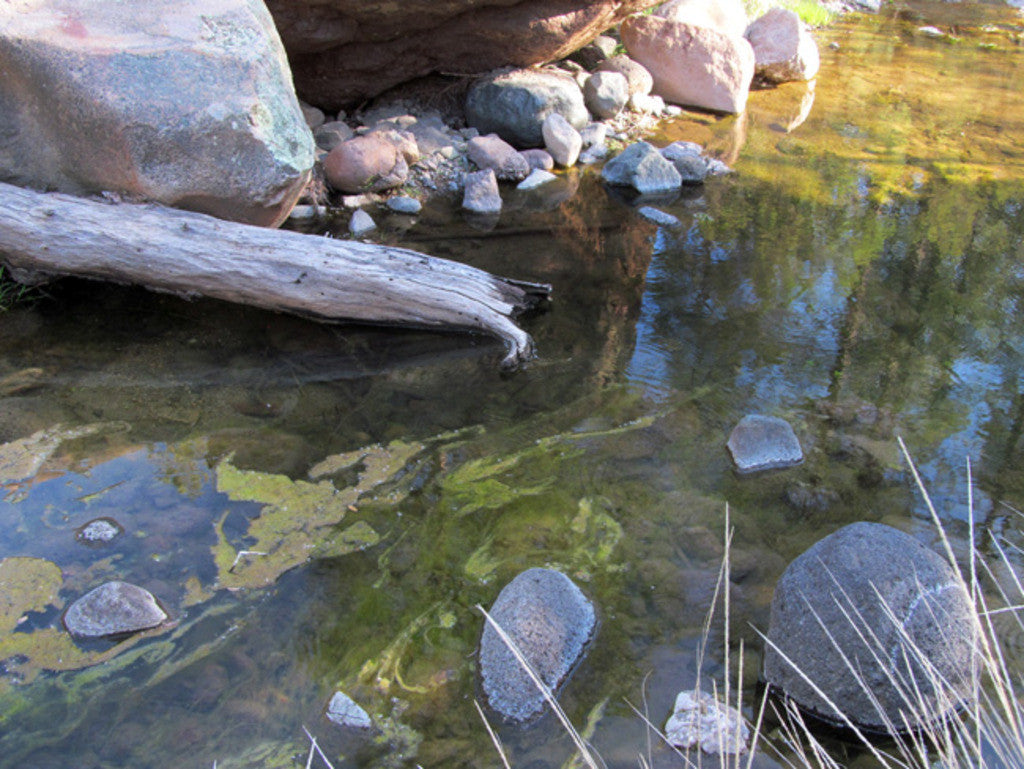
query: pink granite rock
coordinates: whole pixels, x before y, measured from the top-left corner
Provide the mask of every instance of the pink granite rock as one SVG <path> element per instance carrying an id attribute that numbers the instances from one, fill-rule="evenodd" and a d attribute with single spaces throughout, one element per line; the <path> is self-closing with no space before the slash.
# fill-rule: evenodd
<path id="1" fill-rule="evenodd" d="M 744 38 L 730 36 L 711 29 L 673 21 L 655 16 L 636 16 L 622 24 L 622 37 L 630 56 L 649 70 L 654 78 L 654 93 L 673 103 L 722 112 L 739 113 L 744 111 L 755 64 L 753 49 Z"/>
<path id="2" fill-rule="evenodd" d="M 330 152 L 324 162 L 324 170 L 328 183 L 335 189 L 346 193 L 377 192 L 395 187 L 404 183 L 408 175 L 408 164 L 397 147 L 379 134 L 367 134 L 341 143 Z"/>
<path id="3" fill-rule="evenodd" d="M 819 50 L 813 38 L 795 12 L 782 8 L 773 8 L 750 25 L 746 32 L 746 37 L 754 50 L 756 74 L 764 78 L 775 82 L 804 81 L 815 78 L 820 66 Z"/>

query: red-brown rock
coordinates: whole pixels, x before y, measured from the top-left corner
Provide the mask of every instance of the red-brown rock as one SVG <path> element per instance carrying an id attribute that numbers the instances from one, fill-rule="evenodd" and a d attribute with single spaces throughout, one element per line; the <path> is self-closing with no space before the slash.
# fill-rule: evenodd
<path id="1" fill-rule="evenodd" d="M 341 143 L 328 154 L 324 162 L 324 171 L 328 182 L 334 189 L 347 193 L 375 192 L 393 188 L 404 183 L 408 175 L 408 166 L 400 149 L 379 134 L 367 134 Z"/>
<path id="2" fill-rule="evenodd" d="M 635 16 L 623 23 L 621 31 L 623 41 L 631 57 L 648 69 L 655 80 L 653 92 L 669 102 L 723 112 L 740 113 L 744 111 L 755 64 L 753 49 L 747 40 L 708 28 L 678 22 L 655 16 Z"/>
<path id="3" fill-rule="evenodd" d="M 657 4 L 658 0 L 405 0 L 393 4 L 367 0 L 267 0 L 286 48 L 299 94 L 310 103 L 332 111 L 361 101 L 399 83 L 434 72 L 476 74 L 508 65 L 527 66 L 564 57 L 631 14 Z"/>

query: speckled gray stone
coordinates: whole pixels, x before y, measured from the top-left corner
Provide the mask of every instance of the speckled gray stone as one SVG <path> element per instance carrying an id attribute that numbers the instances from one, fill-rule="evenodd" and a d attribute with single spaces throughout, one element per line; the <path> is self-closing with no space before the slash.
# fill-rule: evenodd
<path id="1" fill-rule="evenodd" d="M 772 469 L 779 469 L 793 466 L 803 462 L 803 454 L 798 440 L 792 428 L 785 420 L 761 415 L 748 415 L 741 420 L 731 433 L 727 445 L 738 471 L 742 473 L 752 473 Z"/>
<path id="2" fill-rule="evenodd" d="M 885 731 L 887 722 L 910 728 L 926 726 L 917 714 L 923 711 L 935 719 L 951 715 L 951 704 L 972 693 L 972 651 L 979 633 L 977 619 L 963 583 L 947 561 L 906 533 L 881 524 L 859 522 L 845 527 L 814 544 L 788 566 L 777 585 L 773 599 L 764 668 L 765 680 L 812 714 L 835 723 L 843 723 L 840 714 L 805 680 L 804 675 L 855 724 L 867 730 Z M 859 670 L 860 684 L 843 657 Z M 937 691 L 936 680 L 943 680 L 944 693 Z"/>
<path id="3" fill-rule="evenodd" d="M 64 614 L 64 625 L 72 635 L 81 638 L 98 638 L 136 632 L 158 626 L 167 620 L 167 615 L 148 591 L 133 584 L 112 580 L 94 589 L 73 603 Z"/>
<path id="4" fill-rule="evenodd" d="M 123 527 L 112 518 L 102 517 L 88 522 L 77 530 L 75 536 L 78 541 L 87 544 L 96 545 L 109 543 L 118 537 L 123 531 Z"/>
<path id="5" fill-rule="evenodd" d="M 596 628 L 596 614 L 590 602 L 573 582 L 562 573 L 551 569 L 533 568 L 521 573 L 502 590 L 490 611 L 491 616 L 513 640 L 547 686 L 556 691 L 583 656 Z M 507 719 L 517 722 L 527 721 L 541 714 L 545 707 L 545 699 L 490 624 L 486 623 L 481 639 L 479 659 L 483 690 L 491 707 Z"/>

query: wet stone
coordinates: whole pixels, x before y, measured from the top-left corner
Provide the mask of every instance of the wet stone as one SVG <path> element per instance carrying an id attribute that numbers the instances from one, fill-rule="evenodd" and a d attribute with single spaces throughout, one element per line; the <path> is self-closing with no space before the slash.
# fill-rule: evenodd
<path id="1" fill-rule="evenodd" d="M 349 223 L 349 231 L 353 236 L 358 237 L 366 234 L 376 229 L 376 225 L 373 219 L 367 212 L 360 208 L 355 211 L 352 216 Z"/>
<path id="2" fill-rule="evenodd" d="M 78 638 L 99 638 L 129 634 L 155 627 L 167 620 L 167 615 L 148 591 L 133 584 L 117 581 L 111 581 L 96 588 L 77 600 L 69 607 L 64 616 L 64 623 L 69 633 Z"/>
<path id="3" fill-rule="evenodd" d="M 912 537 L 887 525 L 863 522 L 848 525 L 816 543 L 786 567 L 773 596 L 764 667 L 766 681 L 806 711 L 826 721 L 840 725 L 848 719 L 863 729 L 881 732 L 889 727 L 916 729 L 948 717 L 958 706 L 969 702 L 974 688 L 972 670 L 979 629 L 974 607 L 958 573 L 945 559 Z M 856 675 L 848 661 L 856 660 Z"/>
<path id="4" fill-rule="evenodd" d="M 703 752 L 714 755 L 727 754 L 740 754 L 746 752 L 749 730 L 741 713 L 734 708 L 719 702 L 709 692 L 683 691 L 677 697 L 672 714 L 665 727 L 665 737 L 671 745 L 683 749 L 699 746 Z"/>
<path id="5" fill-rule="evenodd" d="M 548 688 L 555 692 L 582 658 L 596 627 L 596 614 L 590 602 L 573 582 L 562 573 L 551 569 L 533 568 L 521 573 L 502 590 L 490 611 L 491 616 L 517 646 Z M 480 671 L 483 689 L 492 708 L 507 719 L 516 722 L 528 721 L 540 715 L 545 707 L 544 697 L 517 661 L 490 622 L 486 622 L 480 644 Z"/>
<path id="6" fill-rule="evenodd" d="M 88 522 L 76 531 L 75 538 L 81 543 L 92 545 L 109 543 L 123 533 L 123 527 L 115 520 L 104 516 Z"/>
<path id="7" fill-rule="evenodd" d="M 502 202 L 495 174 L 492 168 L 464 175 L 464 195 L 462 207 L 471 212 L 479 214 L 495 214 L 501 212 Z"/>
<path id="8" fill-rule="evenodd" d="M 678 191 L 682 182 L 679 174 L 672 163 L 666 159 L 649 143 L 641 141 L 629 146 L 620 154 L 608 162 L 602 170 L 602 177 L 605 182 L 614 186 L 622 186 L 631 187 L 641 194 L 655 194 Z"/>
<path id="9" fill-rule="evenodd" d="M 370 729 L 373 725 L 371 718 L 363 708 L 342 691 L 336 691 L 327 707 L 326 718 L 339 726 L 358 729 Z"/>
<path id="10" fill-rule="evenodd" d="M 637 209 L 637 213 L 644 218 L 662 227 L 676 227 L 680 225 L 680 220 L 673 215 L 651 206 L 643 206 Z"/>
<path id="11" fill-rule="evenodd" d="M 802 449 L 792 428 L 785 420 L 761 415 L 748 415 L 741 420 L 731 433 L 727 445 L 738 471 L 742 473 L 752 473 L 772 469 L 786 468 L 799 464 L 803 461 Z"/>

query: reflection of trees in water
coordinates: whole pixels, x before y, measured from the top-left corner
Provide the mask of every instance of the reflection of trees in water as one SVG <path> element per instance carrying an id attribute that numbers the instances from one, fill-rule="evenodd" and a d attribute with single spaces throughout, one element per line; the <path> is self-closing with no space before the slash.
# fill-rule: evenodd
<path id="1" fill-rule="evenodd" d="M 1020 465 L 1020 434 L 1024 428 L 1024 403 L 1020 381 L 1024 340 L 1018 320 L 1024 282 L 1019 266 L 1024 236 L 1024 210 L 1019 204 L 1021 185 L 932 183 L 914 199 L 900 198 L 885 206 L 859 199 L 834 205 L 779 195 L 769 184 L 711 190 L 708 208 L 714 215 L 694 218 L 687 232 L 660 256 L 659 277 L 649 289 L 658 309 L 650 319 L 653 331 L 666 347 L 682 336 L 694 344 L 671 357 L 670 374 L 680 388 L 714 384 L 723 409 L 802 408 L 808 399 L 864 399 L 895 413 L 907 440 L 950 462 L 975 449 L 982 450 L 981 475 L 994 488 L 1021 488 L 1021 480 L 1010 468 Z"/>

